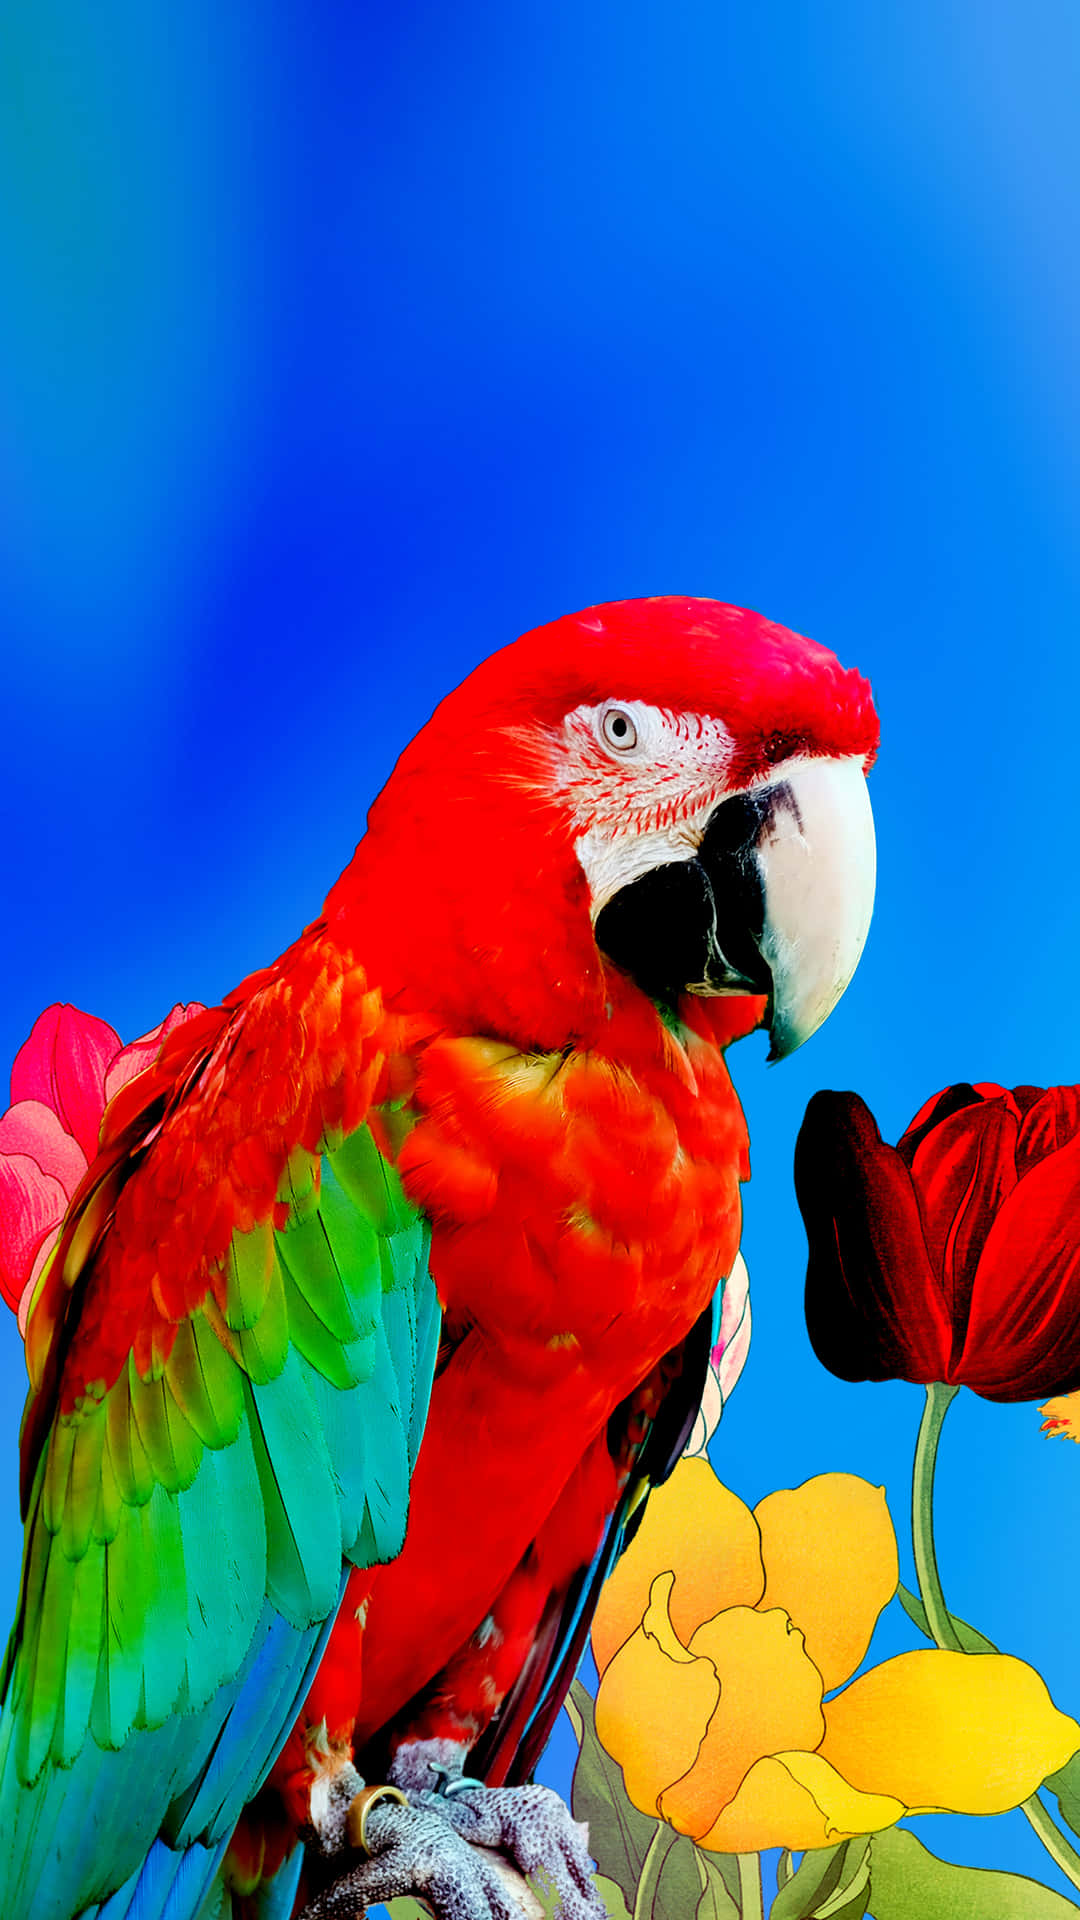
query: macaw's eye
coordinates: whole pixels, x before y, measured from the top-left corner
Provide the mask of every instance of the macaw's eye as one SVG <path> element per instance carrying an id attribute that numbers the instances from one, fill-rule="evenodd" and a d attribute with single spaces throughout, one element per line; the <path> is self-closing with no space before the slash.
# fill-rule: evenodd
<path id="1" fill-rule="evenodd" d="M 628 711 L 620 707 L 613 706 L 606 709 L 602 716 L 600 730 L 603 743 L 616 752 L 625 753 L 633 750 L 638 744 L 638 734 L 634 720 Z"/>

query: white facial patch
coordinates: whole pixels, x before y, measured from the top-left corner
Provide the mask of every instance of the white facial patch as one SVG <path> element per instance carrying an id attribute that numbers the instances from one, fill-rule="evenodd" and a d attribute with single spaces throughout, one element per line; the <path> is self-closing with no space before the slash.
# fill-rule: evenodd
<path id="1" fill-rule="evenodd" d="M 692 858 L 700 843 L 713 803 L 709 803 L 692 819 L 669 827 L 637 832 L 592 828 L 575 840 L 575 850 L 590 887 L 592 920 L 596 919 L 604 906 L 627 885 L 655 868 Z"/>
<path id="2" fill-rule="evenodd" d="M 551 737 L 551 773 L 553 786 L 568 799 L 581 830 L 574 847 L 590 888 L 593 918 L 619 890 L 654 867 L 691 858 L 699 844 L 710 813 L 726 792 L 733 741 L 727 728 L 712 716 L 669 712 L 640 701 L 612 698 L 596 706 L 581 706 L 567 715 L 561 733 Z"/>

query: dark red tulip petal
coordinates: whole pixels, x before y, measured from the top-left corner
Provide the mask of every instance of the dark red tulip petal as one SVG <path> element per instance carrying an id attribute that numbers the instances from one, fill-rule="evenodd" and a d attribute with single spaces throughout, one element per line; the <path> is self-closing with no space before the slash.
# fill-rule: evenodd
<path id="1" fill-rule="evenodd" d="M 955 1112 L 922 1138 L 911 1164 L 911 1175 L 919 1201 L 930 1260 L 940 1278 L 944 1299 L 954 1330 L 952 1353 L 962 1347 L 979 1256 L 995 1214 L 1016 1185 L 1015 1150 L 1019 1127 L 1017 1114 L 1011 1103 L 1001 1098 Z"/>
<path id="2" fill-rule="evenodd" d="M 818 1093 L 810 1101 L 796 1147 L 795 1183 L 810 1245 L 805 1299 L 807 1326 L 817 1355 L 832 1372 L 848 1380 L 902 1378 L 923 1383 L 946 1378 L 953 1329 L 927 1255 L 918 1204 L 909 1172 L 897 1150 L 884 1144 L 871 1112 L 855 1094 Z"/>
<path id="3" fill-rule="evenodd" d="M 1022 1119 L 1030 1107 L 1042 1098 L 1045 1087 L 997 1087 L 993 1081 L 975 1081 L 973 1090 L 981 1093 L 988 1100 L 1004 1100 L 1017 1111 L 1017 1115 Z"/>
<path id="4" fill-rule="evenodd" d="M 983 1091 L 964 1082 L 944 1089 L 930 1098 L 914 1117 L 897 1142 L 897 1150 L 910 1168 L 916 1150 L 926 1134 L 955 1112 L 978 1105 L 984 1096 Z"/>
<path id="5" fill-rule="evenodd" d="M 11 1103 L 33 1099 L 51 1107 L 91 1161 L 96 1154 L 104 1101 L 105 1070 L 122 1045 L 116 1032 L 105 1022 L 68 1005 L 53 1004 L 40 1015 L 13 1064 L 11 1079 Z"/>
<path id="6" fill-rule="evenodd" d="M 1080 1134 L 1037 1164 L 1015 1188 L 991 1226 L 979 1261 L 965 1341 L 953 1376 L 992 1400 L 1025 1400 L 1072 1391 L 1080 1384 L 1080 1139 Z"/>
<path id="7" fill-rule="evenodd" d="M 1017 1142 L 1017 1172 L 1021 1179 L 1037 1164 L 1049 1154 L 1057 1151 L 1069 1143 L 1080 1130 L 1080 1087 L 1069 1086 L 1045 1089 L 1026 1112 Z"/>

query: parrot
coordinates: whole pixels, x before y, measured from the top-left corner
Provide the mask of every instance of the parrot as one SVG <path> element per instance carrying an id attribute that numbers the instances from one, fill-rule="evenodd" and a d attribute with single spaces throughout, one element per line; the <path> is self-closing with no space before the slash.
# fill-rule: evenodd
<path id="1" fill-rule="evenodd" d="M 551 1879 L 569 1920 L 599 1915 L 584 1831 L 532 1773 L 580 1657 L 599 1586 L 685 1441 L 702 1395 L 718 1304 L 738 1253 L 749 1139 L 725 1059 L 729 1045 L 764 1026 L 780 1060 L 817 1030 L 849 983 L 868 933 L 876 875 L 867 775 L 878 747 L 870 685 L 824 647 L 751 612 L 709 599 L 667 596 L 602 604 L 537 628 L 482 661 L 403 750 L 320 914 L 279 958 L 165 1037 L 155 1060 L 117 1092 L 30 1306 L 25 1347 L 30 1382 L 20 1441 L 25 1546 L 17 1608 L 0 1682 L 0 1914 L 20 1920 L 211 1920 L 352 1914 L 398 1893 L 419 1892 L 443 1920 L 505 1920 L 519 1912 L 484 1847 Z"/>

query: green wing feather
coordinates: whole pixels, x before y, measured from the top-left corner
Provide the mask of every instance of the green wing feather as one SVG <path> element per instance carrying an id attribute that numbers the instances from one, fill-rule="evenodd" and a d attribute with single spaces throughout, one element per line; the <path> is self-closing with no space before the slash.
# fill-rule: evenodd
<path id="1" fill-rule="evenodd" d="M 292 1154 L 281 1190 L 288 1222 L 232 1235 L 222 1313 L 211 1298 L 180 1325 L 168 1358 L 145 1377 L 131 1360 L 115 1382 L 54 1419 L 31 1485 L 19 1610 L 5 1665 L 0 1741 L 0 1911 L 56 1920 L 87 1910 L 135 1873 L 159 1830 L 177 1847 L 217 1846 L 269 1769 L 298 1707 L 342 1591 L 343 1563 L 365 1565 L 394 1556 L 404 1540 L 409 1481 L 425 1419 L 440 1317 L 427 1266 L 428 1233 L 364 1124 L 331 1152 Z M 249 1746 L 227 1767 L 219 1754 L 230 1733 Z"/>

